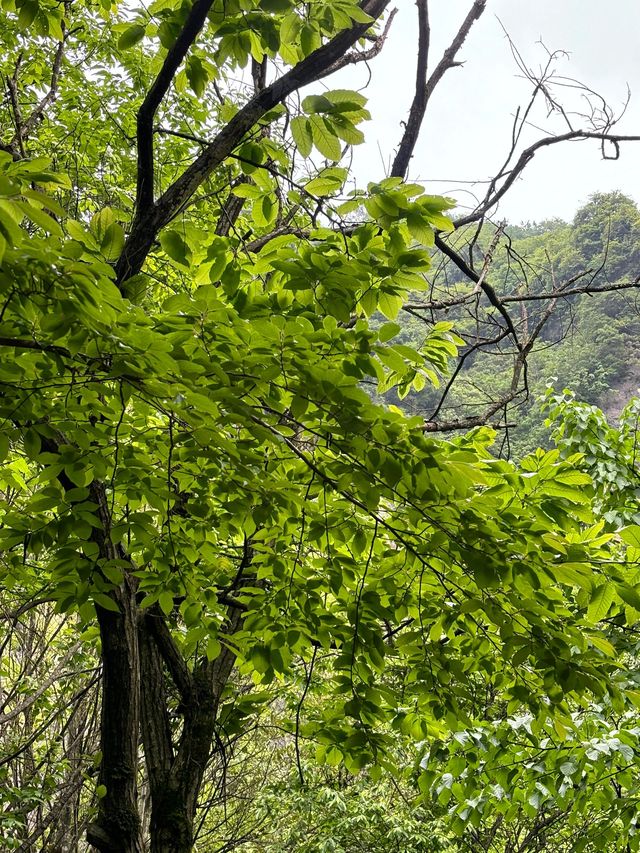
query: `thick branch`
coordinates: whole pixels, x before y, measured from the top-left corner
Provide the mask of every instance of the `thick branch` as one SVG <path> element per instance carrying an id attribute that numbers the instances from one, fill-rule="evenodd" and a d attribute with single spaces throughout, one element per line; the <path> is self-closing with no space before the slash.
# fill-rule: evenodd
<path id="1" fill-rule="evenodd" d="M 430 37 L 428 10 L 428 0 L 417 0 L 419 24 L 418 62 L 415 93 L 406 127 L 391 172 L 392 177 L 406 177 L 409 165 L 420 131 L 429 99 L 447 70 L 461 64 L 455 59 L 473 25 L 480 17 L 485 10 L 486 0 L 475 0 L 470 10 L 453 40 L 427 80 L 427 67 Z"/>
<path id="2" fill-rule="evenodd" d="M 193 685 L 191 675 L 182 655 L 173 638 L 160 609 L 154 606 L 145 617 L 146 627 L 148 631 L 153 637 L 167 669 L 184 702 L 191 696 Z"/>
<path id="3" fill-rule="evenodd" d="M 324 75 L 333 64 L 369 29 L 370 24 L 358 24 L 342 32 L 312 53 L 293 68 L 253 97 L 220 131 L 213 141 L 173 183 L 156 203 L 139 210 L 122 253 L 116 264 L 117 282 L 121 285 L 130 277 L 140 271 L 159 231 L 174 218 L 207 178 L 229 155 L 240 142 L 244 136 L 265 114 L 295 91 Z M 360 6 L 373 20 L 377 20 L 387 7 L 389 0 L 366 0 Z"/>
<path id="4" fill-rule="evenodd" d="M 140 725 L 152 797 L 156 797 L 159 791 L 166 786 L 173 760 L 173 748 L 171 728 L 169 718 L 161 654 L 154 636 L 154 628 L 150 626 L 155 620 L 151 614 L 147 613 L 139 620 L 138 628 L 141 674 L 142 680 Z"/>
<path id="5" fill-rule="evenodd" d="M 427 88 L 427 72 L 430 41 L 430 31 L 428 7 L 428 0 L 417 0 L 416 4 L 418 9 L 418 47 L 416 81 L 414 96 L 403 136 L 391 170 L 391 177 L 405 178 L 420 130 L 426 109 L 428 99 Z"/>
<path id="6" fill-rule="evenodd" d="M 138 153 L 137 178 L 136 219 L 144 217 L 148 208 L 153 205 L 154 197 L 153 189 L 154 179 L 153 122 L 156 113 L 188 51 L 194 42 L 205 23 L 208 14 L 213 4 L 213 0 L 196 0 L 178 37 L 168 52 L 161 69 L 146 95 L 137 115 L 137 139 Z"/>

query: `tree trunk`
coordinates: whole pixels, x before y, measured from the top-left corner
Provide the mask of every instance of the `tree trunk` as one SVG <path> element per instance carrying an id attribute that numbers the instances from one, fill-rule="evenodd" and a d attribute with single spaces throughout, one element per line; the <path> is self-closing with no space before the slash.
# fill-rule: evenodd
<path id="1" fill-rule="evenodd" d="M 99 803 L 97 820 L 87 829 L 87 838 L 90 844 L 102 853 L 144 853 L 139 813 L 137 783 L 140 710 L 140 668 L 136 620 L 137 612 L 133 579 L 127 577 L 123 585 L 113 596 L 121 611 L 117 613 L 96 606 L 102 649 L 102 692 L 101 737 L 102 762 L 99 777 Z"/>
<path id="2" fill-rule="evenodd" d="M 184 729 L 177 758 L 164 788 L 154 792 L 150 831 L 151 853 L 192 853 L 194 841 L 194 823 L 199 794 L 205 770 L 208 764 L 213 741 L 215 722 L 216 704 L 208 684 L 198 678 L 194 682 L 193 697 L 189 707 L 185 712 Z"/>
<path id="3" fill-rule="evenodd" d="M 164 621 L 158 610 L 146 614 L 139 627 L 142 670 L 142 735 L 151 794 L 150 853 L 192 853 L 194 842 L 194 825 L 199 796 L 205 771 L 209 763 L 214 739 L 216 721 L 222 693 L 233 670 L 236 654 L 224 645 L 215 661 L 202 660 L 191 674 L 185 669 L 177 670 L 166 635 L 162 635 Z M 179 744 L 174 752 L 167 710 L 164 663 L 170 670 L 181 694 L 181 708 L 184 718 Z M 231 607 L 226 627 L 230 634 L 236 631 L 243 620 L 241 611 Z"/>

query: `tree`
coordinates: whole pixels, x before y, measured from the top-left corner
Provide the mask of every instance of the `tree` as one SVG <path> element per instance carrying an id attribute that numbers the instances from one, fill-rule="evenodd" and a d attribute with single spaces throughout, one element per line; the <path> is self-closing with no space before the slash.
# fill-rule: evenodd
<path id="1" fill-rule="evenodd" d="M 373 403 L 359 385 L 369 376 L 381 389 L 420 387 L 444 373 L 459 341 L 446 323 L 433 323 L 419 351 L 396 342 L 396 316 L 409 292 L 424 289 L 432 244 L 461 262 L 443 236 L 454 227 L 445 212 L 454 204 L 404 180 L 430 94 L 448 70 L 486 3 L 475 0 L 452 44 L 427 78 L 429 24 L 427 3 L 418 3 L 419 38 L 416 94 L 390 177 L 337 204 L 349 171 L 336 163 L 363 137 L 358 126 L 368 115 L 362 94 L 335 88 L 305 96 L 297 110 L 289 98 L 349 63 L 365 61 L 383 47 L 385 0 L 296 3 L 291 0 L 200 0 L 183 6 L 161 0 L 148 10 L 27 1 L 3 11 L 6 138 L 0 160 L 1 332 L 0 450 L 16 476 L 3 491 L 0 541 L 4 591 L 18 611 L 44 599 L 99 634 L 101 715 L 95 814 L 86 836 L 96 850 L 141 853 L 146 842 L 139 786 L 142 750 L 150 810 L 148 833 L 152 853 L 191 851 L 203 783 L 230 733 L 269 695 L 269 686 L 286 678 L 301 685 L 300 705 L 288 725 L 294 738 L 313 738 L 351 771 L 385 761 L 388 725 L 420 737 L 458 724 L 473 712 L 477 692 L 492 684 L 510 707 L 562 707 L 566 696 L 588 691 L 618 695 L 596 619 L 586 624 L 570 599 L 575 576 L 561 571 L 570 541 L 572 564 L 597 562 L 603 575 L 620 564 L 618 551 L 583 532 L 593 521 L 587 477 L 557 455 L 537 454 L 521 470 L 490 456 L 490 430 L 441 442 L 421 420 Z M 302 714 L 318 653 L 324 655 L 321 712 Z M 480 220 L 509 187 L 503 173 L 475 214 Z M 470 270 L 479 293 L 494 294 L 487 280 Z M 608 604 L 617 607 L 629 589 L 622 583 Z M 609 137 L 609 127 L 570 138 Z M 378 309 L 390 322 L 368 322 Z M 266 686 L 245 696 L 246 682 Z"/>

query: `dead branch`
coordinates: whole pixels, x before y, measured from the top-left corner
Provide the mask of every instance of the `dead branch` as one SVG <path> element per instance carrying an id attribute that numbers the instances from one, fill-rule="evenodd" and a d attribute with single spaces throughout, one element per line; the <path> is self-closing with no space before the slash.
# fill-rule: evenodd
<path id="1" fill-rule="evenodd" d="M 492 210 L 520 176 L 539 150 L 548 147 L 565 142 L 592 139 L 598 140 L 602 143 L 611 143 L 614 147 L 614 155 L 604 159 L 618 159 L 620 155 L 620 142 L 640 142 L 640 135 L 619 135 L 601 132 L 577 130 L 554 136 L 549 136 L 538 140 L 530 146 L 523 150 L 514 166 L 510 169 L 503 170 L 494 180 L 492 184 L 504 179 L 499 189 L 489 192 L 479 206 L 468 215 L 453 220 L 454 227 L 458 228 L 479 220 Z"/>
<path id="2" fill-rule="evenodd" d="M 431 75 L 427 78 L 429 49 L 430 45 L 430 31 L 428 11 L 428 0 L 417 0 L 419 32 L 418 41 L 418 56 L 415 93 L 403 135 L 391 171 L 391 176 L 405 178 L 417 141 L 430 97 L 444 75 L 450 69 L 462 64 L 455 59 L 476 20 L 480 18 L 486 7 L 486 0 L 475 0 L 452 42 L 446 50 Z"/>

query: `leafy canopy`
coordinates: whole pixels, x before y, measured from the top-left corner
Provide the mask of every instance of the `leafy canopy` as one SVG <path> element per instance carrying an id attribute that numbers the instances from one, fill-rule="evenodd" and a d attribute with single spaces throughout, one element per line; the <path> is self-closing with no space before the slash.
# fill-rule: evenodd
<path id="1" fill-rule="evenodd" d="M 36 46 L 17 77 L 35 108 L 62 33 L 64 73 L 39 132 L 23 126 L 0 154 L 0 319 L 1 583 L 19 596 L 52 598 L 59 612 L 76 614 L 91 636 L 110 614 L 124 614 L 126 589 L 133 588 L 135 617 L 151 612 L 165 627 L 185 667 L 195 673 L 231 652 L 240 673 L 259 685 L 281 683 L 320 650 L 325 657 L 324 700 L 295 731 L 319 743 L 318 759 L 356 770 L 384 759 L 392 731 L 420 739 L 471 723 L 486 685 L 500 692 L 510 714 L 526 706 L 534 714 L 569 714 L 567 702 L 588 692 L 623 703 L 615 683 L 616 651 L 599 629 L 603 619 L 639 593 L 622 571 L 619 545 L 593 517 L 590 478 L 557 452 L 537 452 L 518 466 L 491 457 L 488 429 L 447 441 L 426 436 L 421 420 L 372 402 L 364 388 L 418 390 L 444 373 L 459 341 L 447 324 L 433 324 L 419 348 L 399 343 L 397 317 L 407 292 L 425 288 L 435 230 L 451 228 L 446 212 L 454 202 L 426 194 L 422 187 L 391 178 L 347 194 L 343 148 L 359 144 L 366 108 L 362 94 L 336 89 L 306 96 L 292 120 L 282 104 L 256 117 L 233 150 L 203 172 L 196 190 L 176 207 L 171 201 L 183 163 L 254 101 L 231 86 L 238 69 L 277 56 L 287 65 L 303 59 L 353 22 L 369 23 L 353 0 L 308 4 L 271 0 L 212 3 L 206 32 L 186 60 L 156 119 L 155 189 L 166 194 L 146 211 L 157 227 L 138 273 L 129 250 L 145 213 L 131 210 L 137 176 L 131 154 L 134 94 L 147 90 L 178 37 L 188 7 L 161 1 L 143 10 L 23 3 L 2 13 L 12 24 L 3 61 L 8 69 L 26 44 Z M 220 711 L 231 729 L 244 704 L 229 685 Z M 120 275 L 123 256 L 134 275 Z M 214 82 L 227 88 L 215 101 Z"/>

